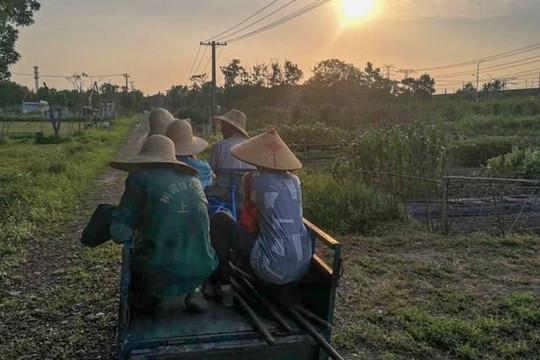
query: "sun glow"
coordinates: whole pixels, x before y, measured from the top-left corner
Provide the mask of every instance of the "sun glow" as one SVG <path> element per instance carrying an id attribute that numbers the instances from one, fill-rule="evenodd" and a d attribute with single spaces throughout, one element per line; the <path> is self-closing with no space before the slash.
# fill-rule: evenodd
<path id="1" fill-rule="evenodd" d="M 373 13 L 376 7 L 376 0 L 342 0 L 342 10 L 344 15 L 349 19 L 358 19 L 366 17 Z"/>

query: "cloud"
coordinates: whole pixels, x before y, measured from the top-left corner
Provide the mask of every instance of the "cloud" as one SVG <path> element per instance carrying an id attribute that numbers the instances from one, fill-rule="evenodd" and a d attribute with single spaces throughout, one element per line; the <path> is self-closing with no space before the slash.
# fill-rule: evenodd
<path id="1" fill-rule="evenodd" d="M 388 17 L 406 19 L 420 19 L 425 18 L 448 19 L 483 19 L 499 17 L 509 14 L 518 2 L 522 3 L 527 0 L 427 0 L 384 0 L 385 13 Z"/>

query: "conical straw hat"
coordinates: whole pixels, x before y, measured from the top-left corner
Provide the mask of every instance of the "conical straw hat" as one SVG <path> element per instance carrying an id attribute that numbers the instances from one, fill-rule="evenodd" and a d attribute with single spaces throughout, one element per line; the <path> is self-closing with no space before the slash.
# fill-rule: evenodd
<path id="1" fill-rule="evenodd" d="M 175 144 L 176 156 L 185 156 L 197 154 L 206 149 L 209 145 L 207 141 L 199 137 L 193 135 L 193 131 L 191 125 L 187 122 L 191 119 L 181 119 L 183 120 L 176 119 L 168 126 L 166 134 Z"/>
<path id="2" fill-rule="evenodd" d="M 300 169 L 302 164 L 293 153 L 281 138 L 275 129 L 270 129 L 263 133 L 232 147 L 231 152 L 233 155 L 242 161 L 255 166 L 269 169 L 290 171 Z"/>
<path id="3" fill-rule="evenodd" d="M 153 167 L 156 165 L 163 165 L 168 166 L 189 174 L 196 174 L 197 172 L 194 168 L 176 159 L 174 144 L 172 140 L 162 135 L 150 135 L 145 141 L 139 153 L 136 157 L 127 160 L 115 161 L 111 162 L 110 166 L 116 169 L 128 172 L 133 172 L 145 168 Z"/>
<path id="4" fill-rule="evenodd" d="M 165 109 L 161 108 L 156 108 L 151 111 L 148 118 L 149 123 L 149 127 L 150 127 L 148 136 L 153 135 L 165 135 L 168 127 L 171 122 L 174 121 L 174 116 L 170 112 Z"/>
<path id="5" fill-rule="evenodd" d="M 250 137 L 246 130 L 246 115 L 242 112 L 238 110 L 233 109 L 228 112 L 220 116 L 213 117 L 214 122 L 218 122 L 221 121 L 226 122 L 231 125 L 235 127 L 239 132 L 247 138 L 251 138 Z"/>

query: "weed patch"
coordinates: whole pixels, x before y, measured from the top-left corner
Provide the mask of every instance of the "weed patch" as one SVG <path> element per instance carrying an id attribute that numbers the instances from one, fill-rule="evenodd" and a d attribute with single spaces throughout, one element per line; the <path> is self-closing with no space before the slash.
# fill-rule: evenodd
<path id="1" fill-rule="evenodd" d="M 303 194 L 303 205 L 305 216 L 319 226 L 336 234 L 366 234 L 382 223 L 390 221 L 401 220 L 405 218 L 404 212 L 400 200 L 388 195 L 379 195 L 372 189 L 363 184 L 363 182 L 353 179 L 338 180 L 327 174 L 305 172 L 301 174 Z"/>
<path id="2" fill-rule="evenodd" d="M 135 123 L 137 118 L 118 119 L 110 130 L 100 129 L 88 130 L 61 143 L 36 145 L 31 142 L 8 142 L 0 146 L 0 158 L 4 159 L 0 165 L 0 230 L 0 273 L 7 274 L 8 269 L 22 260 L 24 256 L 24 244 L 38 234 L 50 233 L 54 232 L 58 223 L 70 218 L 72 210 L 80 196 L 87 190 L 97 175 L 104 169 Z"/>

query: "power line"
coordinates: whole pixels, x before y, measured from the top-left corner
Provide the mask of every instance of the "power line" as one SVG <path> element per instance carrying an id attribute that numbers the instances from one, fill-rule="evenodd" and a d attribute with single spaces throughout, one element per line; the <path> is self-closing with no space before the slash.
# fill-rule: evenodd
<path id="1" fill-rule="evenodd" d="M 187 83 L 191 77 L 193 73 L 193 70 L 195 66 L 196 61 L 197 63 L 198 58 L 202 45 L 199 45 L 196 55 L 194 59 L 190 70 L 188 74 L 188 76 L 184 84 L 185 85 L 187 85 Z"/>
<path id="2" fill-rule="evenodd" d="M 540 60 L 540 55 L 530 57 L 505 63 L 494 65 L 487 67 L 485 67 L 481 70 L 486 71 L 490 70 L 497 71 L 517 67 L 528 65 L 536 63 Z M 440 77 L 453 77 L 457 76 L 466 75 L 470 73 L 470 72 L 475 70 L 471 70 L 469 71 L 464 71 L 447 74 L 437 75 Z M 534 61 L 526 61 L 532 59 L 539 59 Z"/>
<path id="3" fill-rule="evenodd" d="M 459 63 L 441 66 L 432 67 L 430 68 L 416 69 L 417 72 L 426 71 L 440 70 L 454 67 L 458 67 L 475 64 L 479 62 L 490 61 L 506 57 L 514 56 L 523 53 L 539 49 L 540 47 L 540 43 L 536 43 L 524 47 L 509 51 L 489 56 L 481 58 L 471 60 Z"/>
<path id="4" fill-rule="evenodd" d="M 217 57 L 218 61 L 222 53 L 225 48 L 223 47 L 221 47 L 218 53 Z"/>
<path id="5" fill-rule="evenodd" d="M 194 73 L 192 74 L 198 74 L 198 72 L 206 54 L 208 50 L 208 47 L 205 47 L 205 50 L 202 55 L 198 65 Z"/>
<path id="6" fill-rule="evenodd" d="M 239 26 L 243 25 L 243 24 L 259 14 L 271 6 L 279 0 L 274 0 L 250 16 L 239 23 L 217 35 L 208 39 L 203 42 L 207 42 L 213 40 L 211 39 L 216 39 L 219 37 L 224 35 L 233 30 Z"/>
<path id="7" fill-rule="evenodd" d="M 227 37 L 235 35 L 259 23 L 271 16 L 277 13 L 287 7 L 293 4 L 297 0 L 292 0 L 280 7 L 274 11 L 266 15 L 260 19 L 251 23 L 232 33 L 228 35 L 227 36 Z M 223 40 L 224 37 L 222 37 L 217 40 Z M 227 40 L 224 41 L 228 42 Z"/>
<path id="8" fill-rule="evenodd" d="M 532 69 L 514 73 L 510 73 L 496 76 L 492 76 L 490 79 L 485 78 L 478 80 L 482 82 L 497 80 L 506 79 L 513 77 L 525 77 L 535 75 L 540 72 L 540 68 Z M 437 83 L 451 84 L 468 83 L 473 81 L 469 79 L 462 80 L 455 79 L 436 79 Z"/>
<path id="9" fill-rule="evenodd" d="M 243 40 L 250 37 L 271 29 L 294 19 L 319 7 L 332 0 L 317 0 L 308 5 L 301 9 L 281 19 L 267 25 L 263 27 L 248 33 L 232 39 L 226 40 L 229 43 L 238 41 Z"/>
<path id="10" fill-rule="evenodd" d="M 205 69 L 201 72 L 204 74 L 205 74 L 207 69 L 208 69 L 208 67 L 212 58 L 210 57 L 209 57 L 203 69 Z"/>

